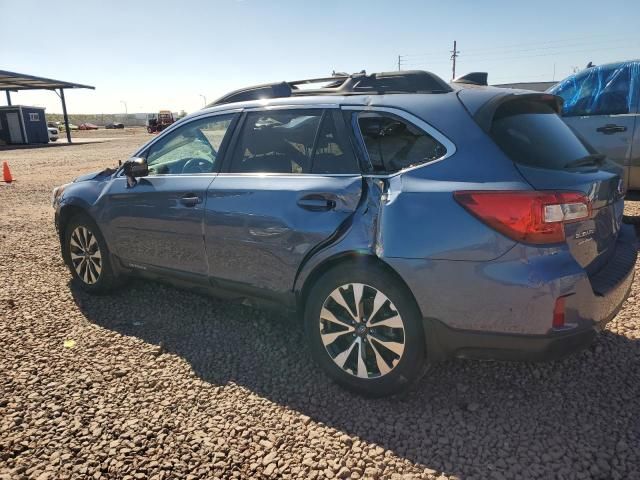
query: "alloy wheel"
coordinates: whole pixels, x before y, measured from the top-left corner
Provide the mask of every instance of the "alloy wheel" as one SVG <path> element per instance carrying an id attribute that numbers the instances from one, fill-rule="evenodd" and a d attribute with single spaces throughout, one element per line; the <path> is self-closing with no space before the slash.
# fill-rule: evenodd
<path id="1" fill-rule="evenodd" d="M 92 285 L 96 283 L 99 279 L 102 271 L 102 256 L 96 236 L 86 226 L 79 226 L 71 233 L 69 249 L 71 261 L 78 276 L 85 284 Z"/>
<path id="2" fill-rule="evenodd" d="M 348 283 L 337 288 L 325 299 L 320 315 L 320 338 L 327 352 L 335 364 L 345 372 L 356 377 L 366 379 L 382 377 L 395 368 L 402 357 L 405 347 L 405 337 L 404 324 L 401 316 L 391 300 L 382 292 L 371 286 L 360 283 Z"/>

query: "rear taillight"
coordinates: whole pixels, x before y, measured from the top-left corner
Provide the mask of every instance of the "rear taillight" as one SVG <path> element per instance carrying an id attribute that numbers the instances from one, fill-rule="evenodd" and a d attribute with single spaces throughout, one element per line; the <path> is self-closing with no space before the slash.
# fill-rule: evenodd
<path id="1" fill-rule="evenodd" d="M 485 223 L 510 238 L 521 242 L 537 244 L 559 243 L 565 241 L 564 224 L 589 218 L 591 214 L 591 204 L 587 197 L 581 193 L 571 192 L 519 191 L 459 191 L 454 193 L 454 197 L 461 205 Z"/>

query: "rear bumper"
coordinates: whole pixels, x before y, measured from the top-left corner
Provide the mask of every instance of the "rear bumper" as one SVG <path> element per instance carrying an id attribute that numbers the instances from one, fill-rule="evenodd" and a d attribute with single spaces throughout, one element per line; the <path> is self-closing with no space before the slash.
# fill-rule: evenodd
<path id="1" fill-rule="evenodd" d="M 623 225 L 617 240 L 615 252 L 607 263 L 597 274 L 590 276 L 578 265 L 567 250 L 559 248 L 542 251 L 521 245 L 499 259 L 489 262 L 455 262 L 397 259 L 388 259 L 389 264 L 399 272 L 413 292 L 424 317 L 427 348 L 435 359 L 453 356 L 492 359 L 521 360 L 546 360 L 557 359 L 589 345 L 601 329 L 617 314 L 629 294 L 634 277 L 637 249 L 635 232 L 629 225 Z M 565 327 L 557 330 L 551 328 L 554 304 L 559 296 L 566 296 Z"/>
<path id="2" fill-rule="evenodd" d="M 485 333 L 479 332 L 454 330 L 437 321 L 432 321 L 430 331 L 435 337 L 435 345 L 432 345 L 432 352 L 436 358 L 447 358 L 451 357 L 493 360 L 522 361 L 542 361 L 555 360 L 585 348 L 591 344 L 599 331 L 595 328 L 566 334 L 555 335 L 520 335 Z"/>
<path id="3" fill-rule="evenodd" d="M 551 332 L 546 335 L 518 335 L 459 330 L 453 329 L 434 319 L 425 319 L 428 346 L 436 359 L 450 357 L 495 360 L 520 361 L 547 361 L 559 359 L 586 348 L 593 342 L 597 335 L 618 312 L 621 308 L 630 291 L 634 276 L 632 271 L 628 278 L 628 286 L 621 286 L 624 290 L 622 299 L 605 319 L 593 323 L 592 327 L 574 330 Z"/>

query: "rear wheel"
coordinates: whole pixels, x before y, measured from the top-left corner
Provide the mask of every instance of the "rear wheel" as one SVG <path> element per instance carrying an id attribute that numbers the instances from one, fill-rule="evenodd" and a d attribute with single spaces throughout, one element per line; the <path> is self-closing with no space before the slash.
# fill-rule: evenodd
<path id="1" fill-rule="evenodd" d="M 84 290 L 93 293 L 105 293 L 118 285 L 120 280 L 113 270 L 107 245 L 98 227 L 92 219 L 86 214 L 78 214 L 69 221 L 65 230 L 63 249 L 64 259 L 77 285 Z"/>
<path id="2" fill-rule="evenodd" d="M 405 388 L 422 375 L 424 363 L 424 338 L 420 313 L 413 298 L 406 288 L 383 268 L 374 264 L 357 264 L 349 263 L 337 267 L 324 274 L 314 286 L 309 294 L 305 315 L 306 330 L 312 353 L 319 365 L 338 383 L 352 390 L 371 396 L 382 396 L 395 393 Z"/>

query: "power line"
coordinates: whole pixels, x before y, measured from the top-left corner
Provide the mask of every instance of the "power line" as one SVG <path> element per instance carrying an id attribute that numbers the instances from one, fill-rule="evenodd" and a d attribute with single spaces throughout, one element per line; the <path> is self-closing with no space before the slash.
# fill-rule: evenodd
<path id="1" fill-rule="evenodd" d="M 578 53 L 582 53 L 606 50 L 610 51 L 612 47 L 601 47 L 599 48 L 592 48 L 577 50 L 542 53 L 533 54 L 502 57 L 476 58 L 473 58 L 474 61 L 486 62 L 486 61 L 490 62 L 525 59 L 530 58 L 552 56 L 569 55 Z M 620 48 L 636 48 L 640 46 L 640 42 L 636 42 L 632 45 L 625 45 Z M 467 58 L 465 55 L 463 58 Z"/>
<path id="2" fill-rule="evenodd" d="M 587 42 L 583 43 L 575 43 L 562 46 L 547 46 L 516 50 L 516 49 L 505 50 L 500 52 L 486 53 L 473 53 L 464 55 L 467 57 L 493 57 L 497 55 L 519 54 L 523 52 L 535 52 L 552 50 L 556 50 L 560 53 L 568 48 L 585 47 L 591 45 L 591 42 Z M 600 42 L 596 42 L 596 45 L 605 46 L 605 45 L 609 48 L 624 44 L 617 39 L 616 41 Z"/>
<path id="3" fill-rule="evenodd" d="M 497 47 L 473 49 L 465 50 L 464 58 L 493 59 L 504 59 L 503 55 L 519 55 L 515 58 L 524 58 L 536 56 L 544 56 L 568 53 L 581 53 L 572 51 L 564 51 L 568 48 L 587 46 L 595 43 L 599 49 L 603 49 L 603 41 L 594 38 L 611 36 L 606 34 L 602 34 L 585 37 L 573 37 L 562 39 L 550 40 L 534 42 L 524 42 Z M 401 65 L 406 66 L 412 64 L 428 62 L 429 64 L 441 62 L 429 61 L 432 58 L 438 57 L 442 58 L 444 51 L 437 52 L 432 51 L 430 52 L 399 55 Z M 615 46 L 620 45 L 621 40 L 634 40 L 638 37 L 620 36 L 616 36 L 604 41 L 607 45 Z M 536 52 L 550 51 L 548 50 L 557 50 L 549 54 Z M 587 41 L 575 43 L 575 40 L 586 39 Z M 521 54 L 531 52 L 531 55 L 523 55 Z M 518 48 L 520 47 L 532 47 L 530 48 Z M 453 52 L 448 52 L 453 56 Z M 568 41 L 574 43 L 565 43 Z M 450 61 L 454 60 L 450 57 Z"/>
<path id="4" fill-rule="evenodd" d="M 599 35 L 594 35 L 574 37 L 569 37 L 564 39 L 546 40 L 527 42 L 523 42 L 512 44 L 504 45 L 497 47 L 473 48 L 466 51 L 474 53 L 477 52 L 485 52 L 531 46 L 534 45 L 541 45 L 545 46 L 553 44 L 561 44 L 568 41 L 573 42 L 577 40 L 588 40 L 591 42 L 580 42 L 583 43 L 601 43 L 603 40 L 593 40 L 597 38 L 609 36 L 609 34 L 601 34 Z M 633 36 L 628 34 L 624 36 L 617 35 L 612 37 L 619 40 L 621 39 L 636 38 Z"/>

